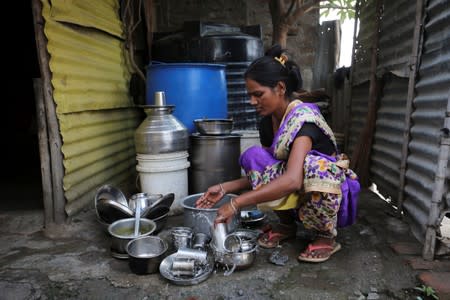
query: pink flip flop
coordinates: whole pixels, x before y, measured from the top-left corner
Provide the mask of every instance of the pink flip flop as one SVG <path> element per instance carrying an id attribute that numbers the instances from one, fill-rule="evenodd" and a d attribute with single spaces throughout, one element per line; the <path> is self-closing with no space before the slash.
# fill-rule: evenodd
<path id="1" fill-rule="evenodd" d="M 258 239 L 258 245 L 263 248 L 268 249 L 276 248 L 283 241 L 291 239 L 295 237 L 295 234 L 288 234 L 279 232 L 275 232 L 271 230 L 270 230 L 266 232 Z"/>
<path id="2" fill-rule="evenodd" d="M 336 242 L 335 242 L 333 246 L 331 245 L 321 244 L 317 245 L 309 244 L 306 249 L 298 256 L 298 260 L 306 262 L 323 262 L 327 260 L 335 253 L 341 249 L 341 244 Z M 312 256 L 312 252 L 316 250 L 330 250 L 328 255 L 324 257 L 310 257 Z M 301 254 L 307 254 L 307 256 L 302 256 Z"/>

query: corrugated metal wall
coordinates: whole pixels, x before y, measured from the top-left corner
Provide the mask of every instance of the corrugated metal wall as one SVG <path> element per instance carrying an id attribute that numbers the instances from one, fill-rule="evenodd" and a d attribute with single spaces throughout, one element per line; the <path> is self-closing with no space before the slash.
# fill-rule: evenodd
<path id="1" fill-rule="evenodd" d="M 416 96 L 413 103 L 415 109 L 412 116 L 411 141 L 409 145 L 410 153 L 407 160 L 407 165 L 404 208 L 411 222 L 414 233 L 419 237 L 424 237 L 434 185 L 435 174 L 439 149 L 440 131 L 443 127 L 449 93 L 450 81 L 450 1 L 431 0 L 427 2 L 424 30 L 424 42 L 418 79 L 416 86 Z M 449 177 L 447 173 L 447 184 Z"/>
<path id="2" fill-rule="evenodd" d="M 385 75 L 384 81 L 383 96 L 380 100 L 380 105 L 377 114 L 376 129 L 372 148 L 370 174 L 372 181 L 376 184 L 379 191 L 386 197 L 390 197 L 395 203 L 398 193 L 400 174 L 400 166 L 403 136 L 405 121 L 405 109 L 407 96 L 408 78 L 401 78 L 390 73 Z"/>
<path id="3" fill-rule="evenodd" d="M 376 19 L 376 1 L 362 1 L 359 25 L 359 30 L 354 49 L 355 55 L 354 62 L 352 66 L 353 70 L 352 80 L 354 85 L 358 85 L 369 80 L 370 76 L 371 56 L 371 49 L 375 33 Z"/>
<path id="4" fill-rule="evenodd" d="M 43 15 L 45 19 L 45 33 L 48 40 L 48 51 L 50 55 L 50 68 L 52 75 L 53 95 L 63 143 L 62 150 L 65 170 L 63 182 L 66 200 L 66 211 L 70 216 L 92 202 L 96 188 L 105 183 L 119 185 L 127 181 L 132 182 L 136 179 L 135 162 L 134 131 L 141 121 L 141 114 L 136 110 L 128 92 L 130 73 L 123 49 L 121 23 L 118 15 L 119 5 L 118 0 L 74 1 L 53 0 L 50 4 L 47 0 L 43 0 Z"/>
<path id="5" fill-rule="evenodd" d="M 383 13 L 382 15 L 379 44 L 379 62 L 377 68 L 377 73 L 381 75 L 385 72 L 392 72 L 400 77 L 409 77 L 409 63 L 411 54 L 413 34 L 415 22 L 415 15 L 416 7 L 414 2 L 409 0 L 397 0 L 395 1 L 383 1 Z"/>
<path id="6" fill-rule="evenodd" d="M 449 95 L 450 79 L 450 1 L 429 0 L 426 7 L 422 50 L 416 86 L 416 93 L 413 103 L 412 124 L 408 149 L 403 206 L 405 213 L 408 217 L 414 233 L 418 239 L 423 241 L 429 214 L 437 164 L 441 130 L 444 125 L 444 119 Z M 408 0 L 383 1 L 383 10 L 380 33 L 377 75 L 383 78 L 383 89 L 380 99 L 371 156 L 370 177 L 384 196 L 391 197 L 395 205 L 397 199 L 399 186 L 401 154 L 403 138 L 410 66 L 415 58 L 411 58 L 416 12 L 416 5 Z M 368 1 L 361 11 L 361 29 L 359 33 L 354 67 L 351 110 L 352 114 L 349 141 L 350 154 L 358 140 L 359 131 L 364 125 L 367 108 L 369 83 L 368 78 L 370 63 L 367 59 L 370 55 L 370 42 L 374 29 L 372 25 L 375 19 L 374 6 L 377 1 Z M 448 191 L 444 198 L 448 202 Z"/>
<path id="7" fill-rule="evenodd" d="M 380 27 L 379 52 L 377 70 L 377 75 L 383 78 L 384 85 L 377 114 L 377 120 L 375 134 L 372 148 L 370 174 L 372 180 L 377 186 L 379 190 L 385 197 L 389 197 L 395 205 L 397 200 L 400 176 L 401 154 L 405 121 L 406 102 L 408 89 L 409 65 L 413 41 L 413 34 L 415 22 L 415 6 L 408 0 L 401 0 L 397 1 L 383 1 L 383 12 Z"/>

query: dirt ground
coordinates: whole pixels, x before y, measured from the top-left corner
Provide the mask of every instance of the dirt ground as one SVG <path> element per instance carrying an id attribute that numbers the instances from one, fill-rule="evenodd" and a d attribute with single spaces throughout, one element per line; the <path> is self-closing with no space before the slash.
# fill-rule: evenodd
<path id="1" fill-rule="evenodd" d="M 94 209 L 87 210 L 73 218 L 70 223 L 51 230 L 43 230 L 43 214 L 42 210 L 0 213 L 0 299 L 218 299 L 414 299 L 418 292 L 413 288 L 421 286 L 418 276 L 419 270 L 414 269 L 406 262 L 413 257 L 418 258 L 422 246 L 411 236 L 407 224 L 397 218 L 392 208 L 369 190 L 363 190 L 360 196 L 357 224 L 339 230 L 338 241 L 344 246 L 329 261 L 316 264 L 300 262 L 295 258 L 307 244 L 308 233 L 299 226 L 296 239 L 285 243 L 275 250 L 259 249 L 254 264 L 248 269 L 236 271 L 226 277 L 222 268 L 216 268 L 206 280 L 198 284 L 187 286 L 174 285 L 159 274 L 137 275 L 131 272 L 127 260 L 112 257 L 110 251 L 110 237 L 97 221 Z M 170 227 L 183 225 L 183 215 L 169 217 L 166 227 L 157 235 L 169 240 Z M 270 263 L 269 258 L 273 251 L 278 251 L 282 255 L 287 255 L 288 259 L 284 267 Z M 398 254 L 393 245 L 409 245 L 414 253 Z"/>

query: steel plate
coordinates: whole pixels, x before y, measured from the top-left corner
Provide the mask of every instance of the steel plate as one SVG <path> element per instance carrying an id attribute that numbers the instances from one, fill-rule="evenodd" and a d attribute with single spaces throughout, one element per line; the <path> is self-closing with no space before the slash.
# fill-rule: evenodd
<path id="1" fill-rule="evenodd" d="M 209 277 L 212 272 L 214 268 L 214 262 L 210 254 L 208 257 L 208 262 L 200 274 L 196 274 L 194 277 L 182 276 L 174 276 L 170 270 L 175 257 L 177 253 L 175 253 L 166 257 L 161 263 L 159 269 L 162 276 L 170 282 L 176 285 L 181 285 L 185 286 L 198 284 L 204 281 Z"/>

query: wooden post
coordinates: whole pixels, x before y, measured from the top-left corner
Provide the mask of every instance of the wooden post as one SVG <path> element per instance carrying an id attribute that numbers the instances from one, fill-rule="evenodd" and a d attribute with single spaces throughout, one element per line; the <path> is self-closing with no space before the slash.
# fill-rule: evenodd
<path id="1" fill-rule="evenodd" d="M 50 159 L 49 140 L 48 141 L 46 114 L 42 86 L 42 80 L 39 78 L 34 78 L 33 81 L 34 90 L 36 106 L 36 113 L 38 132 L 40 160 L 43 194 L 44 214 L 44 222 L 45 227 L 54 222 L 53 211 L 54 211 L 53 204 L 52 184 L 51 167 Z"/>
<path id="2" fill-rule="evenodd" d="M 62 141 L 59 132 L 59 125 L 56 113 L 56 109 L 53 97 L 53 91 L 51 83 L 51 72 L 49 66 L 49 55 L 47 51 L 47 40 L 44 33 L 44 20 L 42 14 L 42 4 L 40 0 L 32 0 L 32 4 L 34 27 L 36 39 L 38 59 L 40 67 L 41 76 L 43 84 L 43 95 L 47 121 L 48 134 L 51 162 L 50 160 L 52 178 L 53 196 L 53 209 L 54 223 L 59 224 L 65 222 L 66 218 L 65 209 L 65 202 L 63 186 L 63 179 L 64 173 L 63 160 L 61 150 Z"/>
<path id="3" fill-rule="evenodd" d="M 351 167 L 358 175 L 362 187 L 367 187 L 369 183 L 369 160 L 371 151 L 374 132 L 376 121 L 377 105 L 381 87 L 380 82 L 376 75 L 378 60 L 378 53 L 379 31 L 381 16 L 381 0 L 376 0 L 376 17 L 375 30 L 376 30 L 371 47 L 371 57 L 370 80 L 368 107 L 368 111 L 365 125 L 360 134 L 359 143 L 356 145 L 355 150 L 352 154 Z"/>
<path id="4" fill-rule="evenodd" d="M 408 145 L 410 140 L 411 120 L 412 111 L 413 111 L 412 105 L 415 94 L 415 86 L 419 60 L 419 55 L 422 35 L 422 28 L 424 4 L 424 0 L 416 0 L 416 11 L 415 26 L 414 30 L 412 51 L 410 59 L 410 69 L 406 104 L 405 115 L 405 123 L 401 155 L 399 186 L 397 204 L 398 209 L 397 212 L 400 216 L 403 210 L 404 194 L 405 183 L 406 166 L 408 155 Z"/>
<path id="5" fill-rule="evenodd" d="M 151 60 L 152 55 L 151 53 L 153 37 L 153 18 L 152 14 L 153 8 L 153 0 L 145 0 L 144 3 L 144 10 L 146 29 L 146 39 L 149 57 L 149 60 Z"/>

